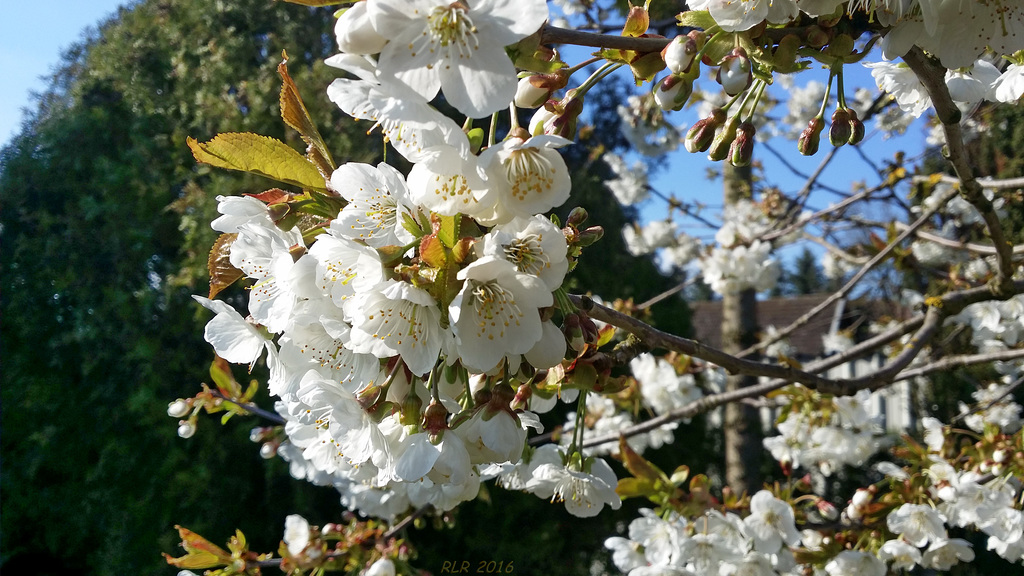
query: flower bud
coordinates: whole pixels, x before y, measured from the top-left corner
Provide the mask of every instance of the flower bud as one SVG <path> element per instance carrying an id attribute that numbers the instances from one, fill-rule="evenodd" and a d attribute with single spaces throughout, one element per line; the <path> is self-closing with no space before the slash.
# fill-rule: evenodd
<path id="1" fill-rule="evenodd" d="M 190 408 L 186 400 L 178 399 L 168 404 L 167 415 L 173 418 L 181 418 L 188 414 Z"/>
<path id="2" fill-rule="evenodd" d="M 725 122 L 726 116 L 724 111 L 719 108 L 715 108 L 709 117 L 700 120 L 696 123 L 688 130 L 684 143 L 685 148 L 691 153 L 702 152 L 707 151 L 711 144 L 716 130 L 721 124 Z"/>
<path id="3" fill-rule="evenodd" d="M 837 108 L 832 115 L 829 136 L 830 143 L 834 146 L 841 146 L 847 144 L 852 134 L 852 127 L 848 110 L 843 108 Z"/>
<path id="4" fill-rule="evenodd" d="M 830 37 L 829 32 L 817 25 L 811 25 L 806 32 L 806 41 L 808 46 L 815 48 L 819 48 L 829 43 Z"/>
<path id="5" fill-rule="evenodd" d="M 659 83 L 654 92 L 654 98 L 659 107 L 665 110 L 670 110 L 677 111 L 681 109 L 689 98 L 693 91 L 693 81 L 689 78 L 673 75 L 668 76 Z"/>
<path id="6" fill-rule="evenodd" d="M 808 125 L 802 132 L 798 140 L 798 151 L 803 155 L 808 156 L 816 154 L 819 148 L 820 140 L 820 135 L 824 127 L 824 121 L 822 117 L 813 117 Z"/>
<path id="7" fill-rule="evenodd" d="M 745 166 L 750 164 L 754 146 L 754 137 L 757 130 L 750 121 L 744 121 L 739 125 L 735 140 L 733 140 L 729 150 L 729 155 L 730 163 L 734 166 Z"/>
<path id="8" fill-rule="evenodd" d="M 286 202 L 280 202 L 271 204 L 266 208 L 269 216 L 273 222 L 278 223 L 282 221 L 291 211 L 291 206 Z"/>
<path id="9" fill-rule="evenodd" d="M 596 226 L 591 226 L 582 231 L 579 236 L 576 243 L 579 246 L 584 247 L 589 246 L 601 239 L 603 237 L 604 233 L 603 227 L 595 225 Z"/>
<path id="10" fill-rule="evenodd" d="M 184 421 L 179 424 L 177 431 L 178 436 L 184 439 L 191 438 L 195 434 L 196 430 L 196 426 L 192 422 L 188 421 Z"/>
<path id="11" fill-rule="evenodd" d="M 551 91 L 547 88 L 535 85 L 532 81 L 534 77 L 520 78 L 514 100 L 516 106 L 522 108 L 537 108 L 544 104 L 550 97 Z"/>
<path id="12" fill-rule="evenodd" d="M 372 565 L 364 572 L 364 576 L 396 576 L 396 568 L 392 560 L 385 558 L 381 558 Z"/>
<path id="13" fill-rule="evenodd" d="M 561 136 L 570 140 L 575 140 L 578 118 L 583 109 L 583 98 L 577 95 L 576 89 L 568 90 L 565 97 L 560 101 L 549 100 L 542 109 L 538 109 L 531 121 L 529 131 L 534 136 L 544 134 Z"/>
<path id="14" fill-rule="evenodd" d="M 402 403 L 401 411 L 399 416 L 399 420 L 402 425 L 409 426 L 419 423 L 423 401 L 415 394 L 411 393 L 406 397 Z"/>
<path id="15" fill-rule="evenodd" d="M 428 432 L 431 436 L 435 436 L 448 428 L 447 419 L 449 413 L 443 405 L 432 401 L 427 407 L 423 414 L 423 429 Z"/>
<path id="16" fill-rule="evenodd" d="M 1007 455 L 1005 450 L 1000 449 L 993 452 L 992 458 L 994 462 L 999 463 L 1006 461 Z"/>
<path id="17" fill-rule="evenodd" d="M 682 74 L 688 72 L 699 49 L 698 45 L 695 39 L 688 36 L 676 36 L 662 51 L 662 56 L 668 69 L 674 74 Z"/>
<path id="18" fill-rule="evenodd" d="M 863 489 L 857 489 L 851 500 L 851 505 L 857 508 L 862 508 L 871 502 L 872 498 L 870 491 Z"/>
<path id="19" fill-rule="evenodd" d="M 538 108 L 531 119 L 528 130 L 532 136 L 537 136 L 545 134 L 548 126 L 553 122 L 556 117 L 554 109 L 558 102 L 554 100 L 548 100 L 543 107 Z"/>
<path id="20" fill-rule="evenodd" d="M 736 137 L 739 123 L 739 118 L 736 116 L 731 116 L 726 122 L 720 130 L 716 134 L 708 150 L 708 158 L 713 161 L 720 161 L 728 157 L 730 147 Z"/>
<path id="21" fill-rule="evenodd" d="M 277 451 L 277 447 L 272 443 L 267 442 L 261 446 L 259 451 L 261 458 L 266 459 L 271 459 L 276 455 Z"/>
<path id="22" fill-rule="evenodd" d="M 859 144 L 863 139 L 865 135 L 865 127 L 862 121 L 858 118 L 856 113 L 853 109 L 849 109 L 849 111 L 851 131 L 848 141 L 849 144 L 854 145 Z"/>
<path id="23" fill-rule="evenodd" d="M 742 47 L 735 47 L 731 53 L 722 60 L 716 78 L 729 96 L 734 96 L 744 91 L 751 85 L 753 78 L 751 61 Z"/>
<path id="24" fill-rule="evenodd" d="M 861 519 L 862 513 L 860 509 L 856 507 L 852 504 L 850 504 L 845 511 L 846 516 L 851 520 L 856 521 Z"/>
<path id="25" fill-rule="evenodd" d="M 562 331 L 565 336 L 570 348 L 577 352 L 583 351 L 585 347 L 586 341 L 581 323 L 580 315 L 577 313 L 570 313 L 563 318 Z"/>
<path id="26" fill-rule="evenodd" d="M 577 206 L 571 210 L 567 218 L 567 226 L 578 227 L 585 223 L 589 216 L 589 215 L 586 209 Z"/>
<path id="27" fill-rule="evenodd" d="M 646 33 L 650 23 L 650 18 L 646 9 L 641 6 L 630 6 L 621 36 L 638 37 Z"/>
<path id="28" fill-rule="evenodd" d="M 839 512 L 835 506 L 826 500 L 819 500 L 816 504 L 817 509 L 822 516 L 824 518 L 828 520 L 834 520 L 838 518 Z"/>
<path id="29" fill-rule="evenodd" d="M 515 410 L 526 409 L 529 401 L 533 394 L 533 390 L 530 384 L 524 383 L 517 388 L 516 394 L 511 404 L 511 409 Z"/>

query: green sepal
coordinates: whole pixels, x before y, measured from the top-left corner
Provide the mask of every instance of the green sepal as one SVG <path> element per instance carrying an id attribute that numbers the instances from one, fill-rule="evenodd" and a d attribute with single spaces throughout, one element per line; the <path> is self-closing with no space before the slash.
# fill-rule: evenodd
<path id="1" fill-rule="evenodd" d="M 699 11 L 686 11 L 681 13 L 676 16 L 678 26 L 685 27 L 695 28 L 707 31 L 717 27 L 717 23 L 707 10 L 701 10 Z"/>

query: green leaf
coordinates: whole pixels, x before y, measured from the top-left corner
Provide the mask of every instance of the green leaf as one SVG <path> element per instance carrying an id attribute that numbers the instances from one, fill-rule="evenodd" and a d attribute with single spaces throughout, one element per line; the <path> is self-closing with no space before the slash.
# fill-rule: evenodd
<path id="1" fill-rule="evenodd" d="M 620 436 L 619 445 L 620 454 L 623 464 L 630 473 L 637 478 L 649 482 L 654 486 L 660 481 L 666 487 L 669 483 L 669 478 L 656 466 L 642 457 L 629 446 L 624 436 Z"/>
<path id="2" fill-rule="evenodd" d="M 420 223 L 413 217 L 407 213 L 403 212 L 401 215 L 403 228 L 415 237 L 418 238 L 424 235 L 424 229 L 420 228 Z"/>
<path id="3" fill-rule="evenodd" d="M 436 234 L 446 248 L 450 248 L 454 247 L 459 238 L 459 233 L 461 218 L 458 214 L 455 216 L 438 216 L 438 221 L 436 225 Z"/>
<path id="4" fill-rule="evenodd" d="M 324 141 L 303 102 L 297 87 L 287 71 L 287 53 L 282 53 L 282 60 L 277 69 L 278 73 L 282 80 L 282 85 L 280 93 L 280 107 L 282 119 L 290 126 L 297 131 L 308 146 L 307 151 L 307 157 L 318 169 L 325 179 L 329 179 L 336 166 Z"/>
<path id="5" fill-rule="evenodd" d="M 652 482 L 643 479 L 633 478 L 624 478 L 619 480 L 615 492 L 623 499 L 635 497 L 642 497 L 647 498 L 657 492 Z"/>
<path id="6" fill-rule="evenodd" d="M 226 396 L 230 398 L 238 398 L 241 394 L 241 389 L 230 370 L 230 364 L 225 360 L 219 356 L 211 363 L 210 374 L 212 379 L 220 391 Z"/>
<path id="7" fill-rule="evenodd" d="M 689 476 L 690 470 L 688 466 L 684 465 L 680 465 L 673 473 L 669 480 L 675 485 L 679 486 L 686 482 Z"/>
<path id="8" fill-rule="evenodd" d="M 688 11 L 680 13 L 676 17 L 679 26 L 697 28 L 707 30 L 718 25 L 708 11 L 703 10 L 701 11 Z"/>
<path id="9" fill-rule="evenodd" d="M 423 237 L 421 242 L 419 251 L 421 260 L 431 267 L 440 269 L 444 268 L 447 262 L 447 255 L 442 243 L 436 234 L 431 234 Z"/>
<path id="10" fill-rule="evenodd" d="M 249 384 L 241 400 L 245 402 L 249 402 L 255 396 L 258 391 L 259 387 L 259 383 L 256 379 L 252 379 Z"/>
<path id="11" fill-rule="evenodd" d="M 217 167 L 253 173 L 282 182 L 302 187 L 327 192 L 324 178 L 316 167 L 299 153 L 282 142 L 272 138 L 250 133 L 222 133 L 205 143 L 199 143 L 196 139 L 189 137 L 187 143 L 197 161 Z"/>
<path id="12" fill-rule="evenodd" d="M 210 288 L 208 298 L 213 299 L 220 292 L 244 276 L 244 273 L 232 265 L 229 258 L 231 245 L 237 237 L 236 233 L 223 234 L 215 241 L 208 258 L 208 268 L 210 280 Z"/>
<path id="13" fill-rule="evenodd" d="M 403 246 L 391 245 L 376 248 L 377 253 L 379 254 L 382 265 L 386 267 L 392 267 L 400 263 L 407 249 Z"/>

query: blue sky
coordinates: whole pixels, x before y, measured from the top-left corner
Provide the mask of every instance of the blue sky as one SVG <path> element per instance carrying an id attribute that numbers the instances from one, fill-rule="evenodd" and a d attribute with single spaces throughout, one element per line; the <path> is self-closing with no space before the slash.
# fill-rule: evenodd
<path id="1" fill-rule="evenodd" d="M 114 13 L 119 6 L 130 4 L 129 0 L 5 0 L 3 4 L 4 14 L 0 19 L 0 67 L 3 71 L 4 90 L 0 90 L 0 145 L 9 141 L 19 128 L 23 117 L 22 109 L 31 106 L 30 92 L 44 89 L 45 83 L 41 78 L 49 73 L 59 63 L 61 52 L 76 42 L 87 27 L 95 25 Z"/>

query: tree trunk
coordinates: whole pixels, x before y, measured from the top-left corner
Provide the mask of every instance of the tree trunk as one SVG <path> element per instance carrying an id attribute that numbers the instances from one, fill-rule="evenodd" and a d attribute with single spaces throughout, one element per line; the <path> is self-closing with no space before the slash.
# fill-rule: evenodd
<path id="1" fill-rule="evenodd" d="M 734 402 L 726 405 L 724 425 L 725 467 L 725 484 L 738 494 L 744 491 L 754 493 L 760 488 L 761 436 L 760 416 L 757 409 L 746 404 Z M 723 294 L 722 345 L 724 352 L 735 354 L 756 342 L 757 322 L 757 305 L 756 292 L 752 289 Z M 727 207 L 752 196 L 752 175 L 749 167 L 732 167 L 726 161 L 723 165 L 724 193 L 724 202 Z M 731 391 L 755 384 L 757 379 L 749 376 L 731 375 L 727 378 L 726 391 Z"/>

